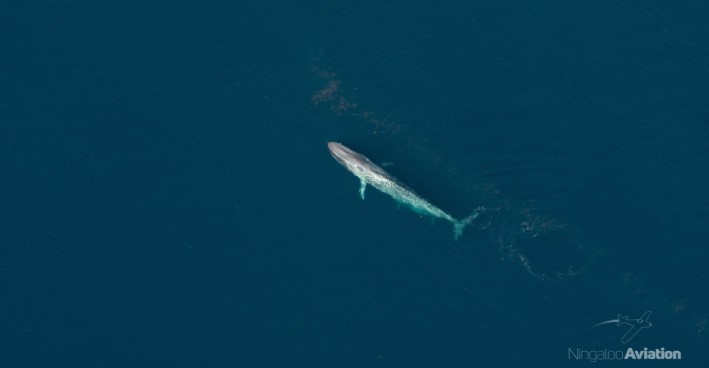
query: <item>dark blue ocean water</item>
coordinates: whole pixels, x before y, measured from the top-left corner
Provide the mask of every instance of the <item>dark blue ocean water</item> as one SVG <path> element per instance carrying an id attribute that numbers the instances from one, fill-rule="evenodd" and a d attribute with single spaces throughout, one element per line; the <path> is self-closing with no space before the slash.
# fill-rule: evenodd
<path id="1" fill-rule="evenodd" d="M 709 363 L 709 192 L 709 5 L 700 1 L 307 2 L 53 1 L 7 4 L 0 15 L 0 297 L 0 367 L 561 367 L 592 364 L 569 357 L 569 350 L 679 349 L 683 361 L 659 364 L 701 367 Z M 358 180 L 331 159 L 325 144 L 334 139 L 370 157 L 435 204 L 459 218 L 483 207 L 482 214 L 457 242 L 448 222 L 422 217 L 369 188 L 365 202 L 358 197 Z M 650 310 L 652 324 L 626 344 L 620 342 L 627 326 L 592 326 L 621 314 L 636 318 Z M 646 366 L 650 363 L 601 361 L 597 365 Z"/>

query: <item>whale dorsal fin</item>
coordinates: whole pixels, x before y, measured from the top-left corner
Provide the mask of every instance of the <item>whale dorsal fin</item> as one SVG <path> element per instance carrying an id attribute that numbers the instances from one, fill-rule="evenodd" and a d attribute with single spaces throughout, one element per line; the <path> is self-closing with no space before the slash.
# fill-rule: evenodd
<path id="1" fill-rule="evenodd" d="M 361 183 L 359 192 L 362 199 L 363 201 L 365 198 L 365 192 L 367 184 L 367 183 L 364 179 L 360 179 Z"/>

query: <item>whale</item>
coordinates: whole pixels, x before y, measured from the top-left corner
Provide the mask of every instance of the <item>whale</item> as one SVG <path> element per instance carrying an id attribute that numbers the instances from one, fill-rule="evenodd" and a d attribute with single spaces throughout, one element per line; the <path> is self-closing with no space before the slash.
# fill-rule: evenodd
<path id="1" fill-rule="evenodd" d="M 381 167 L 375 164 L 365 156 L 337 142 L 328 142 L 328 149 L 335 160 L 357 177 L 360 181 L 359 196 L 364 200 L 367 186 L 371 186 L 388 195 L 398 202 L 406 205 L 417 213 L 447 220 L 453 224 L 454 239 L 458 239 L 462 235 L 464 228 L 472 223 L 479 214 L 478 209 L 470 215 L 462 219 L 458 219 L 431 203 Z"/>

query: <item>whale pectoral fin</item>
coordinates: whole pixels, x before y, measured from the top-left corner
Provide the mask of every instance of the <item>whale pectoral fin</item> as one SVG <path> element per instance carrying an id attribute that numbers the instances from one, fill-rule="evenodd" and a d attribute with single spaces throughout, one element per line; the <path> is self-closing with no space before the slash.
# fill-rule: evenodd
<path id="1" fill-rule="evenodd" d="M 365 180 L 361 179 L 361 183 L 359 192 L 362 199 L 363 201 L 365 198 L 365 192 L 367 184 L 367 183 Z"/>

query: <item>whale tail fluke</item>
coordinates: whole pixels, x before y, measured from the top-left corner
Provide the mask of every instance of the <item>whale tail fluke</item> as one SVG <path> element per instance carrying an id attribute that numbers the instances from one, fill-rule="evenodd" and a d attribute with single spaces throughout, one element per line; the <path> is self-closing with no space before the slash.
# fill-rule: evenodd
<path id="1" fill-rule="evenodd" d="M 472 214 L 465 218 L 460 220 L 455 220 L 453 224 L 454 226 L 454 239 L 456 240 L 462 235 L 464 228 L 473 222 L 479 215 L 483 209 L 482 207 L 475 210 Z"/>

